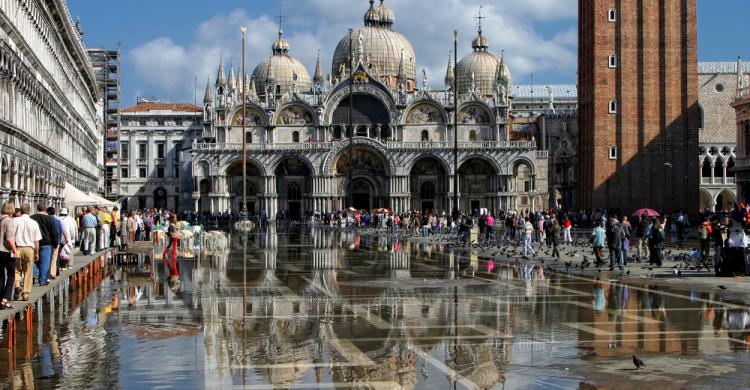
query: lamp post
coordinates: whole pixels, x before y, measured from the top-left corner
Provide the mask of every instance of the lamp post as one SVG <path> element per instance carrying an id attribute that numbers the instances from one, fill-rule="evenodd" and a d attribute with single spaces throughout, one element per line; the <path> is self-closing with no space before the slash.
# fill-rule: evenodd
<path id="1" fill-rule="evenodd" d="M 454 146 L 453 155 L 454 159 L 453 198 L 453 218 L 455 222 L 459 218 L 460 212 L 458 202 L 458 139 L 457 141 L 458 135 L 458 92 L 457 87 L 458 79 L 457 56 L 458 58 L 457 43 L 458 31 L 454 30 L 454 76 L 453 88 L 454 96 Z"/>
<path id="2" fill-rule="evenodd" d="M 349 56 L 350 60 L 349 83 L 349 105 L 348 110 L 349 142 L 349 150 L 348 187 L 348 207 L 354 207 L 353 194 L 353 138 L 354 134 L 353 121 L 353 74 L 354 70 L 353 45 L 353 41 L 352 37 L 353 33 L 353 29 L 348 29 L 349 39 Z"/>
<path id="3" fill-rule="evenodd" d="M 241 210 L 240 214 L 241 214 L 240 218 L 244 221 L 248 219 L 247 200 L 247 165 L 246 124 L 246 79 L 245 75 L 246 69 L 246 35 L 247 29 L 246 25 L 241 27 L 242 39 L 242 100 L 242 161 L 243 183 L 243 193 Z"/>

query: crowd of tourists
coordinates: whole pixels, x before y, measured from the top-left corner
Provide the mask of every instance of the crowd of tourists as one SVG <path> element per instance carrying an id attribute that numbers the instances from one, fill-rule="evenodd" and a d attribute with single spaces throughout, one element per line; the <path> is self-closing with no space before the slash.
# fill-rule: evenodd
<path id="1" fill-rule="evenodd" d="M 28 300 L 34 283 L 43 286 L 49 284 L 49 279 L 54 279 L 69 267 L 75 243 L 78 228 L 75 220 L 64 207 L 58 214 L 55 208 L 40 204 L 33 215 L 30 205 L 24 203 L 19 209 L 11 202 L 6 202 L 2 207 L 0 219 L 0 308 L 5 309 L 12 308 L 10 300 Z"/>

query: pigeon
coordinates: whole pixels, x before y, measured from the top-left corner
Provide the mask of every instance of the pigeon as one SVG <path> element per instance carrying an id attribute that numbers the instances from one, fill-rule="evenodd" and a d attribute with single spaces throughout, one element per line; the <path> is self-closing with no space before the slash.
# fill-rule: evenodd
<path id="1" fill-rule="evenodd" d="M 634 355 L 632 355 L 632 360 L 637 370 L 641 368 L 641 367 L 645 367 L 645 365 L 643 361 L 641 359 Z"/>
<path id="2" fill-rule="evenodd" d="M 719 285 L 718 287 L 723 290 L 727 289 L 728 288 L 722 285 Z"/>

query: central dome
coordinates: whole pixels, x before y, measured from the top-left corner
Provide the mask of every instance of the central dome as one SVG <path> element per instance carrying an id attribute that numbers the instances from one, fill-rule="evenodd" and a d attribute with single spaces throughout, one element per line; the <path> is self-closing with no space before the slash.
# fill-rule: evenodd
<path id="1" fill-rule="evenodd" d="M 502 79 L 506 86 L 506 91 L 510 91 L 511 76 L 510 71 L 506 63 L 489 52 L 489 40 L 483 35 L 480 27 L 478 34 L 472 43 L 473 52 L 462 59 L 457 66 L 458 79 L 457 84 L 457 90 L 459 94 L 465 94 L 471 91 L 472 83 L 476 93 L 481 96 L 487 96 L 492 95 L 496 92 L 498 84 Z"/>
<path id="2" fill-rule="evenodd" d="M 395 15 L 393 11 L 383 5 L 383 0 L 379 9 L 374 8 L 374 0 L 370 0 L 370 7 L 364 17 L 365 26 L 352 32 L 353 51 L 356 60 L 357 53 L 360 49 L 357 42 L 361 33 L 362 51 L 364 55 L 363 62 L 373 74 L 381 78 L 381 81 L 395 89 L 402 57 L 404 62 L 403 70 L 405 78 L 413 84 L 416 79 L 416 58 L 414 50 L 409 41 L 401 34 L 392 30 L 392 26 L 395 21 Z M 339 75 L 342 67 L 349 69 L 348 61 L 350 54 L 348 33 L 338 44 L 334 53 L 332 64 L 332 74 Z"/>

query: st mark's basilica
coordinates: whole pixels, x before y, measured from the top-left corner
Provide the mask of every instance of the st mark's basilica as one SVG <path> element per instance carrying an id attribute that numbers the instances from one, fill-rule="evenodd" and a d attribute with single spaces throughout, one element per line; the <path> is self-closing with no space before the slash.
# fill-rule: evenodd
<path id="1" fill-rule="evenodd" d="M 504 60 L 490 53 L 490 39 L 482 33 L 481 24 L 471 44 L 473 51 L 459 61 L 454 74 L 453 59 L 448 59 L 444 90 L 430 90 L 426 72 L 418 72 L 417 57 L 408 39 L 393 29 L 397 17 L 382 1 L 378 7 L 372 0 L 364 18 L 364 26 L 344 35 L 333 53 L 331 74 L 325 77 L 319 57 L 313 77 L 293 55 L 293 51 L 280 29 L 271 54 L 248 75 L 220 63 L 215 82 L 206 84 L 203 109 L 204 129 L 202 138 L 193 144 L 194 206 L 197 211 L 240 211 L 242 204 L 242 141 L 247 142 L 248 210 L 252 213 L 264 213 L 271 218 L 285 210 L 294 218 L 318 211 L 325 212 L 346 208 L 351 171 L 353 206 L 359 209 L 386 207 L 395 211 L 420 210 L 450 211 L 453 207 L 454 93 L 458 94 L 458 150 L 459 206 L 462 210 L 495 209 L 535 209 L 543 204 L 536 190 L 537 168 L 535 140 L 511 140 L 511 73 Z M 246 133 L 242 134 L 242 78 L 248 86 L 246 105 Z M 351 98 L 353 133 L 347 131 Z"/>

